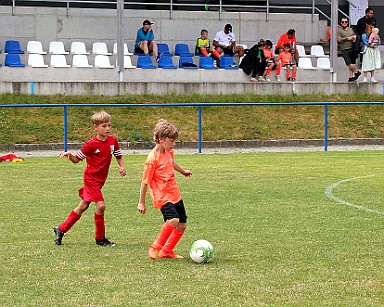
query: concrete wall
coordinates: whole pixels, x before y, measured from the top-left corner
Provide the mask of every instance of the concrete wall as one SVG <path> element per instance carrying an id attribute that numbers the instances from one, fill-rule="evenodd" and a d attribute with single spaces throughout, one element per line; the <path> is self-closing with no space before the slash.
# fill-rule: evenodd
<path id="1" fill-rule="evenodd" d="M 212 40 L 216 32 L 222 30 L 226 23 L 232 23 L 237 42 L 251 46 L 261 38 L 270 39 L 276 43 L 280 34 L 291 28 L 295 28 L 297 32 L 297 38 L 299 42 L 312 43 L 319 42 L 320 38 L 326 38 L 326 23 L 319 20 L 319 16 L 315 15 L 312 23 L 312 14 L 286 14 L 278 13 L 270 14 L 267 22 L 265 13 L 249 12 L 224 12 L 220 21 L 218 12 L 202 11 L 198 12 L 180 11 L 174 11 L 170 20 L 170 11 L 124 10 L 123 38 L 132 51 L 137 30 L 142 26 L 143 19 L 151 19 L 154 23 L 153 28 L 157 42 L 167 42 L 172 50 L 177 42 L 187 42 L 193 51 L 196 39 L 200 35 L 200 31 L 203 27 L 209 31 L 209 38 Z M 64 42 L 66 48 L 70 49 L 70 43 L 74 41 L 84 41 L 89 51 L 93 42 L 101 41 L 107 43 L 111 50 L 117 39 L 117 11 L 108 9 L 91 9 L 71 8 L 68 17 L 66 8 L 26 7 L 16 7 L 14 17 L 10 6 L 0 6 L 0 49 L 7 39 L 18 39 L 25 49 L 29 40 L 38 40 L 42 42 L 44 48 L 48 50 L 49 42 L 58 40 Z"/>

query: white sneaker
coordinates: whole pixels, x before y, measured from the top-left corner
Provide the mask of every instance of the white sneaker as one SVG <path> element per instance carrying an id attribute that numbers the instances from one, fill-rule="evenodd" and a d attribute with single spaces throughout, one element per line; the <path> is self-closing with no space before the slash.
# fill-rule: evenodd
<path id="1" fill-rule="evenodd" d="M 281 81 L 280 76 L 276 76 L 276 81 L 280 82 Z"/>
<path id="2" fill-rule="evenodd" d="M 372 84 L 373 83 L 377 83 L 378 82 L 373 76 L 371 79 Z"/>
<path id="3" fill-rule="evenodd" d="M 270 82 L 271 81 L 269 76 L 266 76 L 265 79 L 266 81 Z"/>
<path id="4" fill-rule="evenodd" d="M 364 83 L 368 82 L 368 80 L 365 76 L 362 82 Z"/>

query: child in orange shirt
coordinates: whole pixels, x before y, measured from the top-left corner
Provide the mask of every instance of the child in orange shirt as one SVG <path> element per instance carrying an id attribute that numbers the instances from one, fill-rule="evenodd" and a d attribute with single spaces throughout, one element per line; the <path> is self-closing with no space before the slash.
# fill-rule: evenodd
<path id="1" fill-rule="evenodd" d="M 270 74 L 272 70 L 279 66 L 279 62 L 276 60 L 272 50 L 272 43 L 270 40 L 266 40 L 264 44 L 264 50 L 263 50 L 265 58 L 267 65 L 267 69 L 265 75 L 265 77 L 266 81 L 270 81 Z"/>
<path id="2" fill-rule="evenodd" d="M 157 258 L 184 258 L 174 253 L 174 248 L 183 235 L 186 228 L 186 223 L 187 217 L 180 191 L 175 178 L 175 170 L 187 177 L 192 175 L 191 171 L 185 170 L 174 161 L 174 155 L 173 148 L 175 147 L 178 136 L 178 129 L 172 124 L 164 120 L 160 120 L 156 125 L 154 131 L 154 136 L 155 146 L 146 158 L 142 180 L 138 207 L 139 213 L 146 214 L 146 209 L 145 202 L 148 185 L 150 186 L 150 194 L 154 207 L 160 209 L 164 219 L 164 223 L 156 241 L 150 247 L 148 251 L 148 256 L 154 260 Z"/>
<path id="3" fill-rule="evenodd" d="M 284 47 L 284 51 L 279 54 L 278 59 L 280 65 L 278 65 L 276 69 L 276 73 L 278 80 L 279 81 L 280 81 L 280 77 L 281 67 L 285 67 L 286 69 L 286 77 L 287 81 L 296 81 L 296 74 L 297 66 L 293 62 L 290 44 L 285 44 Z M 292 78 L 290 74 L 290 73 L 290 69 L 292 69 Z"/>

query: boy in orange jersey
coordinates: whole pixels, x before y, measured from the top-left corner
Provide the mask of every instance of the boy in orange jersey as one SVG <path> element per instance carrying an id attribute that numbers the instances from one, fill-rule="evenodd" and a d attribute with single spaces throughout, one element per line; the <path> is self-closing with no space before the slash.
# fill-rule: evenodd
<path id="1" fill-rule="evenodd" d="M 276 60 L 274 55 L 272 51 L 272 43 L 270 40 L 266 40 L 264 44 L 264 51 L 263 49 L 265 59 L 267 64 L 267 69 L 265 74 L 265 78 L 269 83 L 270 79 L 270 74 L 272 70 L 276 68 L 279 64 L 280 63 Z"/>
<path id="2" fill-rule="evenodd" d="M 285 67 L 286 69 L 286 77 L 287 81 L 296 81 L 296 73 L 297 67 L 292 61 L 292 54 L 290 51 L 291 48 L 290 44 L 285 44 L 284 47 L 284 51 L 279 54 L 278 59 L 280 65 L 278 65 L 276 69 L 276 73 L 278 81 L 280 81 L 280 77 L 281 67 Z M 290 74 L 290 73 L 290 69 L 292 69 L 292 78 Z"/>
<path id="3" fill-rule="evenodd" d="M 81 201 L 77 207 L 71 212 L 66 220 L 61 225 L 53 227 L 56 237 L 54 241 L 56 245 L 61 245 L 64 234 L 79 220 L 81 216 L 89 207 L 92 201 L 96 203 L 96 208 L 94 216 L 95 227 L 96 229 L 95 236 L 96 244 L 102 246 L 115 246 L 115 243 L 108 240 L 105 236 L 104 214 L 106 207 L 101 190 L 107 178 L 111 161 L 113 155 L 116 159 L 119 165 L 119 172 L 121 176 L 126 176 L 126 171 L 123 160 L 122 152 L 115 136 L 110 135 L 111 125 L 111 116 L 107 113 L 103 111 L 94 114 L 91 119 L 96 135 L 85 143 L 84 145 L 75 155 L 69 152 L 64 152 L 59 154 L 60 158 L 66 157 L 73 163 L 77 163 L 85 159 L 87 164 L 84 174 L 84 186 L 79 190 L 79 194 Z"/>
<path id="4" fill-rule="evenodd" d="M 154 131 L 154 140 L 156 144 L 147 157 L 145 163 L 140 191 L 140 195 L 138 209 L 140 213 L 145 214 L 146 210 L 145 202 L 148 185 L 150 186 L 150 194 L 154 207 L 160 209 L 164 219 L 164 223 L 156 241 L 150 247 L 148 251 L 148 256 L 154 260 L 157 258 L 184 258 L 174 253 L 174 248 L 183 235 L 186 228 L 186 223 L 187 217 L 180 191 L 175 178 L 175 170 L 187 177 L 192 175 L 191 171 L 185 170 L 174 161 L 174 154 L 173 149 L 178 136 L 178 129 L 172 124 L 164 120 L 160 120 L 156 125 Z"/>

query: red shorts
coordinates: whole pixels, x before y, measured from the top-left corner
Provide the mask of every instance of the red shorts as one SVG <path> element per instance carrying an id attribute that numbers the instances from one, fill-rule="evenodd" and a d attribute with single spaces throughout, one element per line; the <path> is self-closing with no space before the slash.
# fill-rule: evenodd
<path id="1" fill-rule="evenodd" d="M 87 185 L 83 187 L 78 190 L 80 198 L 81 198 L 86 202 L 91 202 L 104 201 L 104 199 L 101 191 L 102 185 L 92 184 L 94 185 Z"/>

